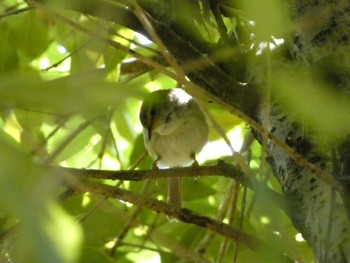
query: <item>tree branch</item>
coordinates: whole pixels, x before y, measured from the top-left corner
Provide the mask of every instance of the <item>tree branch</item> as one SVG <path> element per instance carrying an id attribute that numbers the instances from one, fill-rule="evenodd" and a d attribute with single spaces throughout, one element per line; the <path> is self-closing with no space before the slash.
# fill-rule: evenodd
<path id="1" fill-rule="evenodd" d="M 173 177 L 186 177 L 209 176 L 222 176 L 234 179 L 238 182 L 246 186 L 251 189 L 254 189 L 253 183 L 242 172 L 232 165 L 226 163 L 221 160 L 219 160 L 217 164 L 212 166 L 199 166 L 195 168 L 191 167 L 177 167 L 168 169 L 150 170 L 123 170 L 115 171 L 109 170 L 87 169 L 68 168 L 60 167 L 49 166 L 49 168 L 59 171 L 65 171 L 70 173 L 83 179 L 93 178 L 96 179 L 109 179 L 114 180 L 137 181 L 142 181 L 148 179 L 157 179 Z"/>
<path id="2" fill-rule="evenodd" d="M 259 194 L 263 195 L 269 199 L 269 200 L 286 213 L 289 214 L 289 210 L 284 196 L 272 190 L 266 186 L 251 178 L 249 178 L 234 166 L 219 160 L 217 164 L 212 166 L 199 166 L 195 168 L 191 167 L 180 167 L 168 169 L 160 169 L 156 171 L 150 170 L 123 170 L 115 171 L 92 169 L 85 169 L 69 168 L 50 166 L 46 167 L 55 174 L 60 173 L 68 173 L 74 176 L 78 179 L 108 179 L 113 180 L 136 181 L 143 181 L 149 179 L 155 180 L 157 179 L 173 177 L 189 177 L 212 176 L 221 176 L 233 179 L 237 182 L 250 189 L 255 191 Z"/>

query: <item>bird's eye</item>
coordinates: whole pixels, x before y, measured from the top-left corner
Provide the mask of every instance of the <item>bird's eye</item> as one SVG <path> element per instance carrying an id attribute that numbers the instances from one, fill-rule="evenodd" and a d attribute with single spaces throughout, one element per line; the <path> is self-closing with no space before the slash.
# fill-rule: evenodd
<path id="1" fill-rule="evenodd" d="M 155 108 L 151 108 L 150 114 L 152 118 L 153 117 L 154 117 L 157 113 Z"/>

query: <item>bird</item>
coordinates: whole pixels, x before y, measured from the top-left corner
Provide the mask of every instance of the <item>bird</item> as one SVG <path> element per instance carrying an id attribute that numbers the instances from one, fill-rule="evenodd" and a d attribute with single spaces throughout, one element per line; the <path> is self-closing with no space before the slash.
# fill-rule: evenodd
<path id="1" fill-rule="evenodd" d="M 174 88 L 159 90 L 149 93 L 144 99 L 141 106 L 139 118 L 143 128 L 143 134 L 145 147 L 153 160 L 153 169 L 164 168 L 182 167 L 191 165 L 198 166 L 195 156 L 199 153 L 208 141 L 209 128 L 205 114 L 203 110 L 196 100 L 181 88 Z M 168 184 L 168 203 L 178 208 L 182 208 L 182 178 L 178 177 L 170 177 Z"/>

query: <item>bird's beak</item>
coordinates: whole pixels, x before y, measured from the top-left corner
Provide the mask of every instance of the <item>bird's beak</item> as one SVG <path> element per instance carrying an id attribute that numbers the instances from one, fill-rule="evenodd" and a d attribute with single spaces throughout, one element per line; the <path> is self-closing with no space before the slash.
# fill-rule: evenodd
<path id="1" fill-rule="evenodd" d="M 150 142 L 151 140 L 152 135 L 154 128 L 154 122 L 155 124 L 154 119 L 153 117 L 150 122 L 148 128 L 147 126 L 148 138 Z"/>
<path id="2" fill-rule="evenodd" d="M 151 140 L 153 128 L 153 123 L 151 123 L 147 129 L 147 131 L 148 135 L 147 133 L 149 141 Z"/>
<path id="3" fill-rule="evenodd" d="M 153 132 L 157 127 L 158 125 L 158 119 L 156 118 L 152 118 L 148 127 L 147 128 L 149 142 L 151 140 Z"/>

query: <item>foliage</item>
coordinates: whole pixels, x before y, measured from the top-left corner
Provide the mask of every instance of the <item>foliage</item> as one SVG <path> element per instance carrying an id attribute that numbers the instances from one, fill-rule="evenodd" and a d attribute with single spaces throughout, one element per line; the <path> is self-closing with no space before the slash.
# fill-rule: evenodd
<path id="1" fill-rule="evenodd" d="M 1 178 L 0 189 L 2 193 L 0 216 L 2 262 L 179 262 L 204 261 L 231 262 L 236 257 L 238 262 L 274 262 L 275 257 L 267 252 L 259 252 L 198 226 L 170 220 L 164 215 L 121 200 L 105 197 L 92 192 L 69 192 L 64 182 L 75 179 L 71 174 L 54 172 L 45 166 L 50 165 L 85 169 L 116 170 L 129 169 L 136 164 L 136 169 L 149 169 L 153 163 L 148 156 L 138 163 L 139 158 L 145 152 L 138 115 L 141 100 L 146 93 L 158 89 L 175 87 L 178 80 L 135 60 L 135 52 L 145 59 L 162 57 L 162 47 L 126 27 L 80 13 L 61 9 L 53 10 L 38 6 L 27 10 L 25 2 L 13 0 L 0 0 L 0 9 L 3 14 L 0 21 L 0 144 Z M 236 183 L 230 178 L 218 177 L 185 178 L 184 195 L 184 206 L 200 214 L 217 219 L 264 241 L 280 253 L 298 261 L 312 262 L 312 254 L 284 212 L 265 196 Z M 247 50 L 251 72 L 259 72 L 259 62 L 263 61 L 263 66 L 274 67 L 271 51 L 279 46 L 270 44 L 285 37 L 290 25 L 279 1 L 267 1 L 268 26 L 262 26 L 264 19 L 261 15 L 261 1 L 246 1 L 253 3 L 233 8 L 238 15 L 233 18 L 222 18 L 232 37 L 237 34 L 243 39 L 242 48 Z M 197 96 L 216 123 L 211 126 L 210 142 L 198 158 L 201 164 L 212 165 L 220 158 L 228 162 L 238 162 L 222 137 L 226 135 L 236 151 L 249 135 L 247 124 L 204 96 Z M 290 68 L 286 77 L 286 70 L 274 76 L 273 82 L 284 90 L 275 90 L 286 108 L 298 108 L 303 116 L 306 111 L 313 127 L 324 126 L 328 134 L 336 134 L 339 129 L 347 130 L 349 119 L 336 120 L 330 125 L 315 118 L 315 113 L 298 106 L 307 104 L 299 100 L 312 82 L 297 80 L 301 75 Z M 280 192 L 278 182 L 271 176 L 260 145 L 253 141 L 243 157 L 255 179 L 275 191 Z M 144 182 L 98 180 L 100 184 L 113 185 L 160 200 L 166 200 L 166 179 L 152 180 L 146 188 Z M 200 35 L 209 42 L 216 43 L 220 38 L 214 15 L 208 11 L 207 1 L 198 1 L 199 13 L 194 18 Z M 324 104 L 329 115 L 343 110 L 342 106 L 331 104 L 326 93 L 315 104 Z M 173 72 L 162 59 L 158 64 L 164 70 Z M 293 88 L 301 82 L 305 84 L 296 96 Z M 257 26 L 252 28 L 251 19 L 257 21 Z M 123 5 L 123 1 L 116 1 L 116 5 Z"/>

